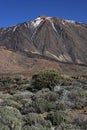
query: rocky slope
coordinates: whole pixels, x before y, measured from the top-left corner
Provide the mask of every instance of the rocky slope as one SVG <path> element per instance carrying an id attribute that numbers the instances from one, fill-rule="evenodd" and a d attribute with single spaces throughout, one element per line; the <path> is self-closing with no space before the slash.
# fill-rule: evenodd
<path id="1" fill-rule="evenodd" d="M 64 69 L 65 62 L 69 67 L 69 68 L 73 68 L 70 66 L 73 65 L 74 70 L 76 67 L 75 65 L 85 66 L 84 70 L 87 70 L 86 65 L 87 67 L 87 25 L 82 23 L 80 23 L 73 21 L 66 20 L 58 18 L 42 16 L 39 16 L 38 18 L 32 21 L 28 21 L 20 24 L 5 28 L 0 28 L 0 51 L 1 55 L 4 55 L 9 58 L 0 57 L 1 62 L 0 63 L 1 70 L 6 71 L 11 70 L 17 70 L 24 71 L 32 68 L 33 67 L 30 68 L 30 64 L 31 60 L 36 71 L 38 65 L 39 66 L 41 70 L 42 68 L 46 68 L 46 64 L 44 64 L 44 59 L 47 63 L 48 69 L 49 67 L 49 63 L 54 69 L 54 64 L 57 64 L 55 65 L 57 69 L 61 70 L 66 70 L 67 66 L 66 65 Z M 9 61 L 8 58 L 12 60 Z M 43 61 L 40 63 L 41 59 Z M 37 60 L 37 63 L 34 61 Z M 6 54 L 4 53 L 2 52 L 6 52 Z"/>

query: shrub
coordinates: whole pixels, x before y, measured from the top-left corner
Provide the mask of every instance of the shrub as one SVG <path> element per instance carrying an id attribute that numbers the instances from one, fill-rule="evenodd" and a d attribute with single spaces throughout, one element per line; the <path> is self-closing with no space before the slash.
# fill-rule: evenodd
<path id="1" fill-rule="evenodd" d="M 62 111 L 66 110 L 66 104 L 64 102 L 60 102 L 56 104 L 56 109 L 58 110 L 62 110 Z"/>
<path id="2" fill-rule="evenodd" d="M 6 125 L 0 124 L 0 130 L 10 130 L 10 128 Z"/>
<path id="3" fill-rule="evenodd" d="M 75 125 L 69 124 L 67 124 L 63 122 L 64 123 L 60 123 L 62 124 L 58 126 L 54 129 L 57 130 L 83 130 L 79 128 L 78 129 Z"/>
<path id="4" fill-rule="evenodd" d="M 34 88 L 40 90 L 38 89 L 47 88 L 53 89 L 54 86 L 58 84 L 65 85 L 69 85 L 71 82 L 71 78 L 70 77 L 62 76 L 55 70 L 43 70 L 45 71 L 40 71 L 37 75 L 33 75 L 32 78 L 32 83 L 31 83 Z"/>
<path id="5" fill-rule="evenodd" d="M 47 100 L 48 101 L 52 101 L 50 102 L 55 101 L 58 99 L 59 95 L 56 93 L 52 91 L 51 91 L 47 88 L 43 89 L 42 89 L 37 92 L 34 97 L 37 98 L 43 98 Z"/>
<path id="6" fill-rule="evenodd" d="M 27 89 L 30 85 L 30 79 L 17 76 L 18 77 L 1 77 L 0 80 L 0 90 L 8 92 L 12 94 L 17 90 L 23 90 Z"/>
<path id="7" fill-rule="evenodd" d="M 47 119 L 51 121 L 52 123 L 52 125 L 61 125 L 63 123 L 67 123 L 65 124 L 70 123 L 70 118 L 68 114 L 68 113 L 61 111 L 56 111 L 54 112 L 50 112 L 47 117 Z"/>
<path id="8" fill-rule="evenodd" d="M 33 102 L 33 106 L 36 110 L 36 112 L 41 113 L 45 112 L 50 111 L 52 107 L 52 103 L 51 102 L 46 100 L 47 99 L 42 98 L 38 98 L 34 100 L 36 101 Z"/>
<path id="9" fill-rule="evenodd" d="M 22 102 L 23 106 L 21 110 L 22 115 L 23 114 L 27 114 L 31 112 L 35 112 L 35 109 L 32 105 L 32 100 L 30 99 L 24 99 L 20 102 Z"/>
<path id="10" fill-rule="evenodd" d="M 68 97 L 72 104 L 73 103 L 72 107 L 71 105 L 72 108 L 80 109 L 84 107 L 86 103 L 86 98 L 83 93 L 84 93 L 83 90 L 73 90 L 69 93 Z"/>
<path id="11" fill-rule="evenodd" d="M 51 127 L 51 122 L 47 121 L 45 121 L 43 117 L 41 115 L 34 113 L 30 113 L 26 115 L 25 115 L 23 119 L 24 119 L 25 123 L 26 124 L 30 126 L 33 126 L 31 125 L 35 126 L 39 127 L 37 126 L 45 127 L 49 127 L 47 128 Z"/>
<path id="12" fill-rule="evenodd" d="M 74 105 L 74 108 L 78 109 L 82 109 L 84 106 L 84 104 L 80 102 L 76 102 Z"/>
<path id="13" fill-rule="evenodd" d="M 27 125 L 23 127 L 22 130 L 52 130 L 49 128 L 45 128 L 44 126 L 44 128 L 39 125 L 37 127 L 33 126 L 32 126 Z"/>
<path id="14" fill-rule="evenodd" d="M 84 130 L 87 130 L 87 119 L 86 115 L 81 115 L 81 113 L 78 117 L 77 116 L 75 120 L 74 118 L 74 124 L 75 122 L 76 126 L 78 126 Z"/>
<path id="15" fill-rule="evenodd" d="M 58 72 L 54 70 L 47 70 L 43 71 L 40 71 L 37 75 L 33 75 L 32 80 L 32 85 L 35 86 L 36 89 L 49 88 L 52 86 L 55 86 L 53 85 L 58 84 L 59 80 L 59 76 L 60 77 Z"/>
<path id="16" fill-rule="evenodd" d="M 15 108 L 6 106 L 7 107 L 3 106 L 0 106 L 0 124 L 2 124 L 2 127 L 4 130 L 3 126 L 6 125 L 7 129 L 5 130 L 9 129 L 14 130 L 21 130 L 22 124 L 22 120 L 20 112 Z"/>
<path id="17" fill-rule="evenodd" d="M 10 106 L 16 108 L 20 110 L 22 107 L 22 105 L 18 103 L 17 102 L 10 99 L 5 99 L 2 103 L 1 105 L 4 106 Z"/>
<path id="18" fill-rule="evenodd" d="M 25 125 L 22 129 L 23 130 L 40 130 L 40 129 L 34 126 Z"/>

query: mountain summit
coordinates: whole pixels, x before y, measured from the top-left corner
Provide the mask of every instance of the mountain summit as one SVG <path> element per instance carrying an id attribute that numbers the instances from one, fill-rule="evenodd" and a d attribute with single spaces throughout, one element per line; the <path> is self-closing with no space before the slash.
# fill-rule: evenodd
<path id="1" fill-rule="evenodd" d="M 6 70 L 8 70 L 12 68 L 14 70 L 21 70 L 18 68 L 25 70 L 25 64 L 27 64 L 29 70 L 31 65 L 30 64 L 29 59 L 33 60 L 32 61 L 32 65 L 37 63 L 37 68 L 38 66 L 39 59 L 42 60 L 42 64 L 41 66 L 44 66 L 41 68 L 43 68 L 47 65 L 43 65 L 45 62 L 50 62 L 54 68 L 59 65 L 58 69 L 59 68 L 60 70 L 61 68 L 59 64 L 72 64 L 75 65 L 75 64 L 87 66 L 87 24 L 85 24 L 73 21 L 61 19 L 62 18 L 49 17 L 43 16 L 39 16 L 39 17 L 32 21 L 28 21 L 17 25 L 5 28 L 0 28 L 0 52 L 2 56 L 5 52 L 6 53 L 6 57 L 7 55 L 10 60 L 8 64 L 8 59 L 3 56 L 3 61 L 4 62 L 0 63 L 0 67 L 4 69 L 1 70 L 8 68 L 10 68 Z M 33 61 L 36 57 L 37 61 L 38 62 Z M 5 63 L 3 66 L 2 64 L 5 62 Z M 16 67 L 12 67 L 12 64 L 14 66 Z M 49 66 L 49 63 L 48 64 L 47 66 Z M 58 65 L 53 65 L 56 64 L 58 64 Z M 11 68 L 10 65 L 8 65 L 11 64 Z M 21 61 L 21 66 L 20 64 Z M 54 64 L 53 63 L 54 60 Z"/>

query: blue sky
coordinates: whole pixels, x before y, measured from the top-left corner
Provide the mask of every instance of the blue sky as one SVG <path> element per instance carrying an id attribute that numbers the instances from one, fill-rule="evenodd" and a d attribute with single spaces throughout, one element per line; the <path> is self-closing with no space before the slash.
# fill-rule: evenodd
<path id="1" fill-rule="evenodd" d="M 53 16 L 68 19 L 77 21 L 85 23 L 87 23 L 87 0 L 0 0 L 0 27 L 4 27 L 12 25 L 26 21 L 35 19 L 35 18 L 40 15 Z"/>

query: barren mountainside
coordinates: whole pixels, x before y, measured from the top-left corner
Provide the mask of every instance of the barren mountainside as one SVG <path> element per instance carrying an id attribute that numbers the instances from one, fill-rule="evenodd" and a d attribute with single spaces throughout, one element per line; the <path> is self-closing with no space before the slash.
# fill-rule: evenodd
<path id="1" fill-rule="evenodd" d="M 82 65 L 87 66 L 87 24 L 85 24 L 77 22 L 53 17 L 40 16 L 33 21 L 29 21 L 6 28 L 0 28 L 0 56 L 1 54 L 0 58 L 0 68 L 4 70 L 10 70 L 12 67 L 12 70 L 24 70 L 31 69 L 35 70 L 39 67 L 40 69 L 44 69 L 46 66 L 46 64 L 44 64 L 44 60 L 47 64 L 47 65 L 49 69 L 49 65 L 60 70 L 63 69 L 64 64 L 70 64 L 69 68 L 77 68 L 73 65 Z"/>

